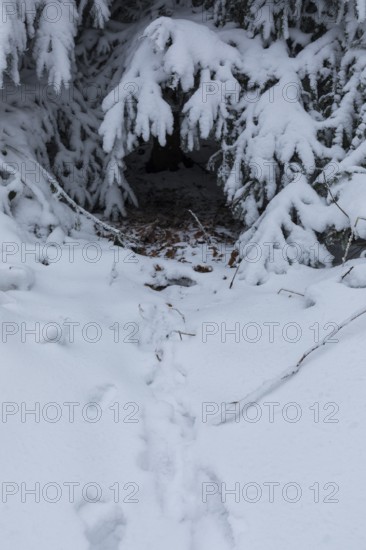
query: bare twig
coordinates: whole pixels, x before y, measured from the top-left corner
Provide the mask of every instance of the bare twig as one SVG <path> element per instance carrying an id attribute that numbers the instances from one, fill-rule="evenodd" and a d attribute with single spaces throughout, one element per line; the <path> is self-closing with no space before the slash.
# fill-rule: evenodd
<path id="1" fill-rule="evenodd" d="M 294 291 L 283 288 L 281 288 L 278 292 L 279 295 L 282 292 L 286 292 L 290 294 L 294 294 L 304 297 L 304 294 Z"/>
<path id="2" fill-rule="evenodd" d="M 347 213 L 339 204 L 335 198 L 335 197 L 333 194 L 329 185 L 325 179 L 325 174 L 324 177 L 324 182 L 332 199 L 332 200 L 334 203 L 343 214 L 349 219 L 349 220 L 351 224 L 351 219 L 349 215 Z"/>
<path id="3" fill-rule="evenodd" d="M 229 289 L 232 289 L 234 282 L 239 270 L 242 260 L 241 259 L 238 263 L 237 267 L 234 273 L 234 275 L 232 279 L 230 284 Z"/>
<path id="4" fill-rule="evenodd" d="M 355 235 L 356 228 L 359 221 L 362 220 L 366 221 L 366 218 L 362 217 L 357 217 L 357 218 L 351 232 L 347 245 L 344 256 L 342 259 L 342 265 L 344 265 L 347 259 L 350 247 L 354 239 Z"/>
<path id="5" fill-rule="evenodd" d="M 354 266 L 352 266 L 341 278 L 342 281 L 354 268 Z"/>
<path id="6" fill-rule="evenodd" d="M 342 265 L 344 265 L 348 257 L 349 250 L 352 243 L 355 237 L 355 231 L 358 223 L 361 219 L 366 221 L 366 218 L 361 217 L 357 217 L 356 221 L 352 228 L 350 236 L 346 246 L 345 253 L 342 259 Z M 347 217 L 349 221 L 351 227 L 351 218 L 349 215 L 340 205 L 333 194 L 331 189 L 326 179 L 325 172 L 324 175 L 324 183 L 326 186 L 333 202 L 343 214 Z"/>
<path id="7" fill-rule="evenodd" d="M 200 221 L 197 216 L 192 210 L 188 209 L 188 211 L 193 217 L 197 223 L 199 227 L 203 233 L 205 237 L 207 242 L 209 245 L 213 243 L 212 242 L 211 238 L 208 234 Z"/>
<path id="8" fill-rule="evenodd" d="M 355 237 L 355 231 L 358 223 L 361 219 L 366 221 L 366 218 L 361 217 L 357 217 L 356 221 L 352 228 L 350 236 L 346 246 L 345 253 L 342 259 L 342 265 L 344 265 L 347 259 L 350 247 Z M 351 219 L 349 215 L 347 213 L 339 204 L 335 198 L 331 190 L 329 185 L 326 181 L 325 178 L 325 174 L 324 176 L 324 182 L 327 187 L 329 193 L 334 203 L 338 208 L 348 219 L 351 226 Z"/>
<path id="9" fill-rule="evenodd" d="M 333 194 L 331 189 L 327 181 L 326 182 L 326 177 L 325 173 L 323 173 L 324 179 L 324 183 L 326 186 L 329 194 L 333 202 L 342 213 L 348 218 L 351 227 L 351 219 L 348 213 L 341 207 Z M 357 223 L 357 219 L 355 224 L 351 231 L 350 237 L 347 244 L 345 251 L 345 253 L 342 259 L 342 265 L 344 265 L 348 256 L 350 246 L 353 241 L 355 232 L 355 228 Z"/>
<path id="10" fill-rule="evenodd" d="M 167 304 L 169 308 L 173 311 L 176 311 L 181 317 L 184 323 L 185 323 L 185 316 L 180 312 L 178 308 L 174 307 L 170 304 Z"/>
<path id="11" fill-rule="evenodd" d="M 171 333 L 177 333 L 179 334 L 181 339 L 182 339 L 181 336 L 182 335 L 192 336 L 193 337 L 197 335 L 194 333 L 190 333 L 178 330 L 172 330 Z"/>

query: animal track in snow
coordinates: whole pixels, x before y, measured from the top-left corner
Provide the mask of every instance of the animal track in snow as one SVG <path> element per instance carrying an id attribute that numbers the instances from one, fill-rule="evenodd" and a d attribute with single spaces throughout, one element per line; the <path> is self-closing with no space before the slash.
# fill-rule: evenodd
<path id="1" fill-rule="evenodd" d="M 116 400 L 117 390 L 116 386 L 112 384 L 106 384 L 95 388 L 94 392 L 91 397 L 91 401 L 99 404 L 102 410 L 106 410 Z"/>
<path id="2" fill-rule="evenodd" d="M 80 507 L 79 512 L 81 518 L 85 526 L 85 535 L 89 543 L 89 550 L 119 550 L 121 541 L 124 533 L 125 519 L 121 507 L 112 502 L 97 502 L 95 503 L 85 503 Z"/>
<path id="3" fill-rule="evenodd" d="M 17 290 L 29 290 L 33 286 L 34 282 L 34 275 L 33 271 L 29 268 L 25 266 L 4 265 L 0 267 L 0 291 Z"/>

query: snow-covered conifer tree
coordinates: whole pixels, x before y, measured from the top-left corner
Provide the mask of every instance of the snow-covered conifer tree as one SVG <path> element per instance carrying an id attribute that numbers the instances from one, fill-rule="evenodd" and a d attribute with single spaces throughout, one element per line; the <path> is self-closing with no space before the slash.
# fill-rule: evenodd
<path id="1" fill-rule="evenodd" d="M 329 265 L 329 256 L 324 247 L 334 235 L 349 231 L 356 218 L 365 215 L 359 201 L 352 201 L 353 193 L 360 192 L 360 182 L 366 166 L 365 129 L 365 51 L 366 0 L 276 0 L 218 0 L 156 3 L 145 0 L 138 2 L 42 2 L 20 2 L 13 4 L 4 3 L 0 52 L 0 76 L 2 80 L 1 125 L 2 184 L 5 189 L 10 183 L 18 188 L 2 206 L 9 213 L 22 212 L 21 200 L 36 196 L 56 212 L 58 206 L 45 171 L 36 183 L 29 174 L 13 166 L 36 161 L 57 178 L 70 199 L 92 211 L 101 211 L 114 220 L 139 200 L 125 174 L 125 157 L 141 144 L 155 138 L 163 148 L 168 138 L 179 131 L 182 151 L 187 152 L 200 147 L 202 140 L 213 139 L 218 149 L 209 162 L 226 194 L 228 204 L 242 221 L 243 231 L 238 244 L 242 257 L 251 241 L 257 243 L 264 252 L 260 263 L 243 265 L 242 272 L 254 282 L 264 281 L 268 270 L 283 271 L 292 260 L 287 258 L 274 262 L 264 242 L 271 242 L 276 250 L 292 244 L 307 250 L 312 244 L 320 251 L 318 255 L 302 254 L 300 260 L 311 265 Z M 33 222 L 34 229 L 44 226 L 44 234 L 51 232 L 59 217 L 54 212 L 52 222 Z M 180 107 L 179 129 L 174 108 L 174 100 Z M 62 222 L 66 231 L 73 225 Z M 208 17 L 199 17 L 203 9 Z"/>
<path id="2" fill-rule="evenodd" d="M 361 163 L 364 116 L 362 83 L 365 55 L 363 47 L 364 1 L 319 2 L 282 0 L 274 3 L 263 0 L 214 4 L 212 28 L 185 20 L 160 18 L 149 25 L 137 44 L 131 47 L 128 64 L 119 85 L 104 101 L 105 118 L 101 128 L 105 149 L 123 171 L 123 158 L 142 141 L 156 135 L 162 145 L 173 130 L 173 120 L 167 90 L 176 89 L 183 99 L 181 130 L 182 147 L 189 150 L 199 146 L 200 140 L 210 137 L 216 139 L 218 150 L 211 163 L 217 169 L 219 182 L 223 185 L 228 201 L 243 221 L 244 229 L 240 242 L 241 253 L 252 240 L 262 247 L 264 271 L 259 264 L 245 266 L 254 282 L 264 281 L 266 268 L 282 271 L 292 261 L 290 257 L 273 265 L 263 245 L 269 240 L 276 247 L 295 244 L 305 251 L 312 244 L 320 252 L 314 255 L 302 254 L 300 260 L 311 265 L 329 265 L 329 257 L 322 244 L 331 233 L 349 227 L 350 221 L 345 215 L 340 220 L 327 187 L 336 185 L 340 195 L 339 178 L 332 177 L 334 165 L 341 172 L 353 157 L 358 170 Z M 124 187 L 126 196 L 132 196 L 126 181 L 120 176 L 119 185 Z M 239 25 L 227 31 L 225 24 L 233 20 Z M 131 94 L 129 86 L 135 86 L 135 93 Z"/>

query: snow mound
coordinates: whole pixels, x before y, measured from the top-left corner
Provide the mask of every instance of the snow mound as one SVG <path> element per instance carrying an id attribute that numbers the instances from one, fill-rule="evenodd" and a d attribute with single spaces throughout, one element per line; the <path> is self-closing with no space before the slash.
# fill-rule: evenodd
<path id="1" fill-rule="evenodd" d="M 353 267 L 352 271 L 344 278 L 344 283 L 351 288 L 366 288 L 366 264 L 358 265 Z"/>

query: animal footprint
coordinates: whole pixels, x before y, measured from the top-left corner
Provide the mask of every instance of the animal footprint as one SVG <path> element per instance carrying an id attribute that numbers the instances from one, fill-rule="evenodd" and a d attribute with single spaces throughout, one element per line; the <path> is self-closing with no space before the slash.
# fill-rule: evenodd
<path id="1" fill-rule="evenodd" d="M 34 272 L 29 268 L 25 266 L 4 265 L 0 267 L 0 291 L 17 290 L 29 290 L 33 286 L 34 282 Z"/>
<path id="2" fill-rule="evenodd" d="M 84 503 L 79 510 L 80 516 L 85 526 L 85 535 L 89 543 L 89 550 L 119 550 L 119 546 L 124 534 L 125 519 L 120 506 L 112 502 L 99 502 L 95 503 Z"/>
<path id="3" fill-rule="evenodd" d="M 111 384 L 105 384 L 105 385 L 97 387 L 91 397 L 91 401 L 99 404 L 103 411 L 105 410 L 116 401 L 117 389 L 115 385 Z"/>

